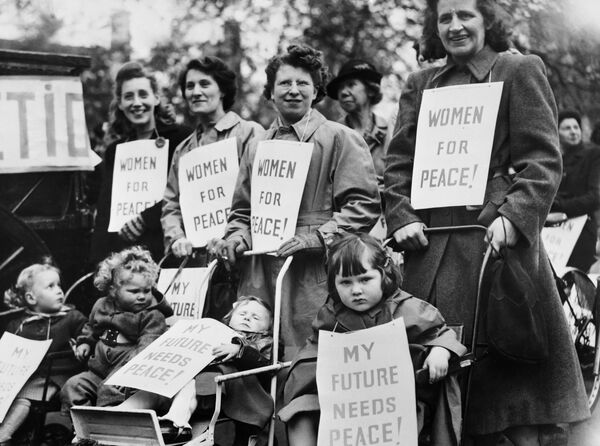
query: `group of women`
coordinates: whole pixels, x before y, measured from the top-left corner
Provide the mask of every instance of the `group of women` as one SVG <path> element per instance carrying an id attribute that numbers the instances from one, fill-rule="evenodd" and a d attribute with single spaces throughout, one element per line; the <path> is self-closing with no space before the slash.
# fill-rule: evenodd
<path id="1" fill-rule="evenodd" d="M 225 236 L 209 244 L 207 251 L 240 271 L 239 293 L 272 299 L 276 276 L 286 256 L 295 255 L 283 293 L 282 336 L 288 357 L 304 343 L 318 309 L 328 296 L 324 265 L 327 245 L 343 232 L 369 232 L 381 214 L 381 194 L 384 200 L 388 233 L 405 252 L 404 290 L 437 306 L 448 322 L 470 326 L 476 295 L 477 277 L 486 245 L 514 251 L 540 292 L 552 358 L 540 365 L 517 365 L 487 358 L 474 366 L 471 391 L 464 433 L 475 445 L 528 445 L 567 444 L 559 424 L 577 422 L 589 416 L 581 375 L 549 264 L 539 235 L 561 180 L 561 165 L 555 101 L 539 57 L 509 53 L 509 34 L 506 17 L 494 0 L 428 0 L 420 51 L 427 61 L 448 57 L 445 65 L 410 74 L 401 96 L 396 127 L 385 157 L 386 123 L 372 113 L 372 108 L 381 98 L 378 86 L 381 76 L 367 61 L 352 61 L 343 66 L 338 76 L 330 84 L 320 51 L 294 44 L 268 62 L 264 95 L 277 110 L 277 118 L 267 131 L 231 111 L 236 92 L 235 75 L 221 60 L 211 57 L 191 61 L 181 73 L 180 88 L 196 124 L 193 132 L 178 125 L 161 108 L 156 82 L 137 64 L 127 64 L 117 73 L 112 129 L 117 138 L 106 150 L 105 173 L 94 237 L 94 260 L 125 243 L 142 242 L 155 231 L 164 230 L 164 247 L 151 245 L 159 257 L 165 247 L 178 256 L 190 254 L 192 246 L 185 236 L 178 199 L 178 161 L 182 155 L 210 143 L 236 137 L 240 168 Z M 411 205 L 411 180 L 422 91 L 445 86 L 502 81 L 503 85 L 493 143 L 485 200 L 483 206 L 460 206 L 415 210 Z M 295 236 L 281 244 L 276 256 L 241 256 L 252 247 L 250 228 L 252 169 L 257 141 L 267 139 L 313 143 L 314 147 L 301 202 Z M 110 207 L 112 165 L 116 143 L 142 139 L 169 138 L 170 170 L 163 204 L 148 209 L 127 223 L 118 234 L 107 234 L 107 211 Z M 327 119 L 314 107 L 326 94 L 338 100 L 347 114 L 340 124 Z M 464 232 L 425 236 L 426 227 L 483 224 L 488 233 Z M 473 334 L 467 330 L 465 342 L 469 344 Z"/>

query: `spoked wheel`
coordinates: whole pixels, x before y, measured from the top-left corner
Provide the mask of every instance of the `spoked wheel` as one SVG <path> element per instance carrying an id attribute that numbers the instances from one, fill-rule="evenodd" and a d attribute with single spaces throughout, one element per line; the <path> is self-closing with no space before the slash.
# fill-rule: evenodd
<path id="1" fill-rule="evenodd" d="M 568 288 L 567 290 L 568 300 L 565 304 L 567 319 L 570 326 L 583 377 L 590 410 L 594 410 L 600 396 L 600 352 L 598 348 L 599 343 L 598 310 L 596 303 L 598 293 L 592 281 L 582 271 L 575 270 L 567 272 L 563 278 Z"/>
<path id="2" fill-rule="evenodd" d="M 0 291 L 4 291 L 14 283 L 19 273 L 24 267 L 41 260 L 46 256 L 51 255 L 43 240 L 30 228 L 20 219 L 3 207 L 0 207 Z"/>

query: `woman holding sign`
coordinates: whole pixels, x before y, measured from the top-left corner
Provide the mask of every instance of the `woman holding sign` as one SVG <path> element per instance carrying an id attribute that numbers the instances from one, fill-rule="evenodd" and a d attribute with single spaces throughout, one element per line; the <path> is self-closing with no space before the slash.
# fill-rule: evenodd
<path id="1" fill-rule="evenodd" d="M 220 58 L 207 56 L 201 59 L 190 61 L 180 76 L 180 87 L 191 114 L 197 122 L 196 129 L 177 149 L 173 157 L 164 198 L 162 221 L 165 237 L 165 247 L 178 257 L 191 254 L 193 245 L 185 231 L 180 200 L 179 170 L 182 157 L 192 151 L 217 142 L 231 139 L 237 150 L 237 163 L 251 142 L 263 134 L 264 130 L 257 122 L 243 120 L 238 114 L 230 110 L 234 103 L 237 89 L 236 84 L 236 75 Z M 198 208 L 206 208 L 205 201 L 210 201 L 213 196 L 218 198 L 222 190 L 217 187 L 199 194 Z M 225 223 L 226 215 L 223 219 L 218 215 L 211 219 L 210 215 L 203 214 L 197 217 L 198 225 L 207 229 L 212 225 L 213 220 L 219 220 Z M 201 169 L 195 176 L 201 177 L 214 174 L 217 169 Z"/>
<path id="2" fill-rule="evenodd" d="M 296 259 L 292 264 L 284 282 L 281 322 L 283 340 L 289 354 L 293 354 L 310 334 L 312 320 L 327 297 L 325 266 L 325 246 L 338 235 L 345 232 L 369 231 L 380 216 L 380 203 L 375 173 L 368 148 L 360 135 L 346 126 L 328 120 L 312 107 L 324 97 L 327 74 L 320 52 L 307 46 L 291 45 L 284 54 L 272 58 L 265 70 L 268 76 L 263 95 L 274 103 L 278 116 L 266 135 L 266 140 L 250 147 L 242 159 L 225 238 L 208 248 L 232 265 L 245 250 L 265 251 L 264 240 L 276 251 L 277 256 L 265 255 L 240 260 L 240 286 L 237 294 L 255 295 L 273 301 L 276 277 L 286 257 L 294 255 Z M 294 156 L 308 153 L 305 178 L 300 178 Z M 294 195 L 297 200 L 297 214 L 285 216 Z M 267 148 L 280 155 L 263 158 Z M 288 228 L 286 222 L 297 217 L 297 222 Z M 257 158 L 262 159 L 257 165 L 253 176 L 253 167 Z M 268 188 L 272 184 L 282 184 L 286 186 Z M 300 187 L 292 182 L 300 179 Z M 251 199 L 254 191 L 256 200 Z"/>
<path id="3" fill-rule="evenodd" d="M 118 232 L 108 232 L 111 215 L 111 204 L 113 193 L 113 175 L 117 146 L 129 142 L 141 140 L 154 140 L 156 148 L 160 149 L 168 145 L 168 160 L 172 155 L 176 146 L 191 132 L 188 128 L 175 124 L 171 114 L 160 103 L 158 86 L 154 77 L 147 73 L 139 63 L 130 62 L 123 65 L 116 74 L 114 98 L 111 107 L 111 119 L 109 132 L 116 138 L 107 148 L 103 163 L 98 167 L 103 178 L 100 188 L 95 224 L 91 244 L 90 261 L 95 264 L 111 253 L 133 244 L 147 245 L 155 259 L 162 257 L 162 229 L 160 223 L 161 203 L 157 203 L 138 212 L 137 206 L 122 206 L 122 213 L 127 215 L 127 221 Z M 144 187 L 141 183 L 130 184 L 141 192 Z M 131 166 L 143 168 L 143 163 Z"/>
<path id="4" fill-rule="evenodd" d="M 543 64 L 538 57 L 507 52 L 509 42 L 506 15 L 493 0 L 429 0 L 425 15 L 423 43 L 423 55 L 427 60 L 448 57 L 446 65 L 427 69 L 410 75 L 401 96 L 395 133 L 388 150 L 385 175 L 388 232 L 405 251 L 405 290 L 436 305 L 450 324 L 465 323 L 466 343 L 470 343 L 478 273 L 487 242 L 497 251 L 512 249 L 537 287 L 548 329 L 548 345 L 552 348 L 551 358 L 539 365 L 526 365 L 488 357 L 474 366 L 465 432 L 481 445 L 501 444 L 538 445 L 558 430 L 555 424 L 575 422 L 589 417 L 581 374 L 566 324 L 550 266 L 539 235 L 560 181 L 561 164 L 554 97 L 547 81 Z M 426 90 L 450 86 L 481 84 L 503 82 L 496 124 L 487 130 L 494 133 L 483 205 L 443 206 L 415 210 L 410 188 L 420 181 L 412 177 L 417 142 L 417 128 L 427 124 L 418 120 Z M 488 227 L 486 238 L 479 232 L 457 232 L 426 236 L 423 228 L 476 224 Z M 455 106 L 458 110 L 469 90 L 457 90 Z M 460 192 L 440 186 L 440 195 L 451 199 Z M 423 128 L 425 134 L 433 131 Z"/>

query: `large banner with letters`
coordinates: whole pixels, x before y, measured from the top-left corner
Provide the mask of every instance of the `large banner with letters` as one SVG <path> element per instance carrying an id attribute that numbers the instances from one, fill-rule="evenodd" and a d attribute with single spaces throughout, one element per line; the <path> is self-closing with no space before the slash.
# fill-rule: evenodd
<path id="1" fill-rule="evenodd" d="M 62 170 L 92 170 L 99 161 L 99 157 L 91 150 L 86 126 L 81 82 L 78 77 L 42 76 L 0 76 L 0 114 L 2 121 L 0 128 L 0 173 L 28 172 Z"/>
<path id="2" fill-rule="evenodd" d="M 503 82 L 494 82 L 429 89 L 424 91 L 418 121 L 411 190 L 411 204 L 416 209 L 433 208 L 451 206 L 482 205 L 488 177 L 488 172 L 495 128 L 503 86 Z"/>
<path id="3" fill-rule="evenodd" d="M 298 142 L 277 140 L 259 141 L 255 156 L 252 173 L 251 202 L 251 220 L 252 250 L 257 252 L 276 251 L 282 243 L 295 235 L 297 219 L 313 149 L 313 144 Z"/>
<path id="4" fill-rule="evenodd" d="M 375 445 L 388 446 L 417 446 L 416 400 L 414 375 L 405 326 L 401 317 L 386 324 L 350 333 L 336 333 L 320 330 L 319 337 L 317 368 L 317 382 L 319 403 L 321 410 L 317 446 Z"/>
<path id="5" fill-rule="evenodd" d="M 236 138 L 230 138 L 195 149 L 185 154 L 180 158 L 179 167 L 179 176 L 180 204 L 186 236 L 194 247 L 205 247 L 210 239 L 223 237 L 239 169 Z"/>
<path id="6" fill-rule="evenodd" d="M 110 220 L 108 232 L 117 232 L 128 221 L 147 208 L 162 200 L 167 180 L 169 140 L 157 144 L 158 140 L 138 140 L 117 145 L 114 162 Z"/>

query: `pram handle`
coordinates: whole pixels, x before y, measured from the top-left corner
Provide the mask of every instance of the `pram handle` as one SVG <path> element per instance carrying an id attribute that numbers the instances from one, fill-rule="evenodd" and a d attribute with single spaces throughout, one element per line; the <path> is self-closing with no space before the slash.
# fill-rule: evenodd
<path id="1" fill-rule="evenodd" d="M 480 225 L 462 225 L 458 226 L 451 226 L 429 227 L 422 228 L 425 235 L 445 234 L 446 233 L 459 232 L 475 230 L 479 230 L 485 232 L 487 231 L 487 227 Z M 391 237 L 384 240 L 383 245 L 389 247 L 394 251 L 398 252 L 402 251 L 393 237 Z"/>
<path id="2" fill-rule="evenodd" d="M 447 376 L 457 373 L 468 367 L 472 365 L 474 361 L 474 357 L 473 353 L 468 353 L 455 360 L 450 360 L 446 377 Z M 429 381 L 429 370 L 426 368 L 421 368 L 415 372 L 415 382 L 418 384 L 427 384 Z"/>

